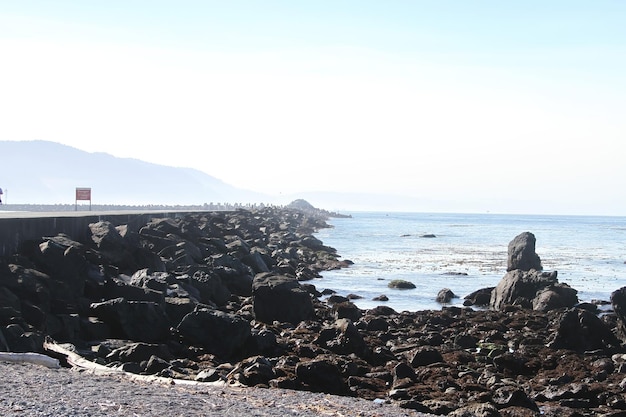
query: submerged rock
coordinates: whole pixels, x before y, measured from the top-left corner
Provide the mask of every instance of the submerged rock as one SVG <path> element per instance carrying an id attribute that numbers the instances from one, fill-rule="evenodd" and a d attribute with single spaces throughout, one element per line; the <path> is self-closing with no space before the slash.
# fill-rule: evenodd
<path id="1" fill-rule="evenodd" d="M 457 298 L 453 291 L 447 288 L 443 288 L 445 289 L 440 290 L 437 295 L 436 297 L 436 301 L 440 303 L 449 303 L 453 298 Z"/>
<path id="2" fill-rule="evenodd" d="M 399 280 L 393 280 L 388 283 L 388 287 L 390 288 L 401 289 L 415 289 L 416 285 L 409 281 L 403 280 L 401 280 L 397 279 Z"/>

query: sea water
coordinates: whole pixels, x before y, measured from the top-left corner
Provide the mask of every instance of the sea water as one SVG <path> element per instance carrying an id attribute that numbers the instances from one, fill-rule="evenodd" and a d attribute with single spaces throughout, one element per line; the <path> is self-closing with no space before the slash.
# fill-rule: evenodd
<path id="1" fill-rule="evenodd" d="M 330 289 L 343 296 L 354 294 L 363 298 L 354 301 L 358 307 L 365 309 L 384 304 L 398 311 L 415 311 L 442 308 L 435 298 L 440 289 L 449 288 L 458 296 L 447 305 L 462 305 L 464 296 L 478 289 L 495 286 L 506 273 L 508 244 L 518 234 L 528 231 L 536 236 L 536 252 L 540 256 L 544 271 L 557 271 L 559 282 L 566 283 L 577 290 L 580 301 L 609 300 L 611 292 L 626 285 L 626 217 L 471 214 L 353 212 L 351 218 L 333 218 L 329 220 L 330 228 L 321 230 L 315 235 L 327 245 L 335 248 L 342 259 L 354 261 L 351 267 L 321 273 L 323 277 L 313 282 L 319 290 Z M 416 289 L 402 290 L 388 288 L 388 283 L 395 278 L 415 283 Z M 371 300 L 385 294 L 390 300 L 385 302 Z"/>

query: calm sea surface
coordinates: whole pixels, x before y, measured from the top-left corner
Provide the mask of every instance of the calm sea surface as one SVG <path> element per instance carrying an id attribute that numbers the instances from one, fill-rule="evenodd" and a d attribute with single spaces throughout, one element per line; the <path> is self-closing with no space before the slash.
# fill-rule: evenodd
<path id="1" fill-rule="evenodd" d="M 324 272 L 322 278 L 313 282 L 319 290 L 327 288 L 334 290 L 340 295 L 356 294 L 364 298 L 354 302 L 361 308 L 371 308 L 380 305 L 386 305 L 398 311 L 412 311 L 442 308 L 434 300 L 437 292 L 443 288 L 450 288 L 458 297 L 451 305 L 462 305 L 462 297 L 477 289 L 496 285 L 506 272 L 507 247 L 509 242 L 520 233 L 530 231 L 537 237 L 536 252 L 540 257 L 545 271 L 558 271 L 558 279 L 576 289 L 581 301 L 608 300 L 612 291 L 626 285 L 626 217 L 558 216 L 520 215 L 354 212 L 352 218 L 330 219 L 331 228 L 322 230 L 315 235 L 326 244 L 335 248 L 341 257 L 355 262 L 351 267 L 335 271 Z M 392 279 L 401 279 L 413 282 L 417 288 L 410 290 L 391 289 L 386 286 Z M 384 294 L 390 299 L 386 302 L 372 301 L 372 298 Z M 437 236 L 433 238 L 421 237 L 429 234 Z"/>

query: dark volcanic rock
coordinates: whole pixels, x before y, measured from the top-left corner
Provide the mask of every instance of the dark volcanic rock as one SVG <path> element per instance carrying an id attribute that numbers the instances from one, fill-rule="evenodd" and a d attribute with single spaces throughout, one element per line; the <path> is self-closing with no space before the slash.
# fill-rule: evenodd
<path id="1" fill-rule="evenodd" d="M 558 283 L 556 272 L 548 273 L 535 270 L 525 271 L 518 269 L 506 273 L 506 274 L 491 293 L 490 307 L 497 309 L 501 309 L 508 305 L 518 305 L 525 308 L 533 308 L 537 310 L 546 311 L 563 307 L 572 307 L 578 303 L 577 291 L 564 284 Z"/>
<path id="2" fill-rule="evenodd" d="M 445 289 L 440 290 L 437 295 L 436 297 L 436 301 L 440 303 L 449 303 L 453 298 L 457 298 L 453 291 L 447 288 L 443 288 Z"/>
<path id="3" fill-rule="evenodd" d="M 489 306 L 491 300 L 491 296 L 492 292 L 495 287 L 489 287 L 487 288 L 479 289 L 465 296 L 464 299 L 466 300 L 463 305 L 470 306 L 474 305 L 484 307 Z"/>
<path id="4" fill-rule="evenodd" d="M 335 394 L 344 395 L 348 393 L 348 387 L 341 374 L 339 366 L 328 359 L 321 358 L 310 361 L 299 363 L 295 369 L 296 375 L 298 379 L 308 386 L 310 390 L 330 393 Z"/>
<path id="5" fill-rule="evenodd" d="M 208 352 L 224 358 L 229 358 L 241 354 L 244 346 L 251 334 L 251 330 L 249 322 L 236 315 L 230 314 L 215 310 L 205 309 L 200 309 L 186 315 L 178 325 L 177 329 L 181 336 L 192 343 L 197 344 L 205 348 Z"/>
<path id="6" fill-rule="evenodd" d="M 541 271 L 542 269 L 540 257 L 535 253 L 536 238 L 531 232 L 524 232 L 514 238 L 508 245 L 507 272 L 508 271 L 518 270 L 529 271 L 533 269 Z"/>
<path id="7" fill-rule="evenodd" d="M 618 324 L 617 333 L 619 337 L 622 341 L 626 343 L 626 287 L 622 287 L 611 294 L 611 303 L 618 320 Z"/>
<path id="8" fill-rule="evenodd" d="M 595 314 L 583 309 L 577 309 L 573 308 L 565 311 L 561 316 L 556 327 L 556 331 L 552 336 L 549 346 L 553 348 L 564 348 L 579 351 L 587 351 L 601 349 L 606 349 L 619 346 L 620 344 L 617 338 L 600 318 Z"/>
<path id="9" fill-rule="evenodd" d="M 90 309 L 92 315 L 100 319 L 109 326 L 114 337 L 125 339 L 148 342 L 162 341 L 169 337 L 170 321 L 162 307 L 158 303 L 149 302 L 127 301 L 122 298 L 118 298 L 99 303 L 93 303 Z"/>
<path id="10" fill-rule="evenodd" d="M 294 278 L 283 275 L 277 275 L 270 273 L 263 273 L 255 276 L 253 284 L 253 298 L 254 312 L 257 320 L 267 323 L 271 323 L 275 321 L 296 324 L 301 321 L 311 319 L 314 315 L 313 305 L 311 301 L 311 297 L 307 291 L 302 288 L 298 281 Z"/>

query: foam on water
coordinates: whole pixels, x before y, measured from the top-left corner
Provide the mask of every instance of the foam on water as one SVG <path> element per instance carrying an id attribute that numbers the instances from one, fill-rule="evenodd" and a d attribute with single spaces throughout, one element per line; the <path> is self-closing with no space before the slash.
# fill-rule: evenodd
<path id="1" fill-rule="evenodd" d="M 608 300 L 612 291 L 626 285 L 626 217 L 555 216 L 474 214 L 395 213 L 368 212 L 354 212 L 351 218 L 339 218 L 328 221 L 334 227 L 322 230 L 316 234 L 325 244 L 334 247 L 342 257 L 356 263 L 349 268 L 322 273 L 323 278 L 314 282 L 318 289 L 330 288 L 342 295 L 354 294 L 364 297 L 354 302 L 361 308 L 370 308 L 379 305 L 387 305 L 399 311 L 406 310 L 412 311 L 442 308 L 434 299 L 439 289 L 449 288 L 460 297 L 453 301 L 452 305 L 462 305 L 462 297 L 480 288 L 495 286 L 505 273 L 508 243 L 521 232 L 530 231 L 537 237 L 536 250 L 546 271 L 557 270 L 559 280 L 578 290 L 581 301 L 596 299 Z M 392 290 L 386 286 L 392 279 L 403 279 L 413 282 L 417 288 L 413 290 Z M 372 298 L 384 294 L 390 298 L 388 302 L 372 301 Z M 433 233 L 434 238 L 422 237 Z"/>

